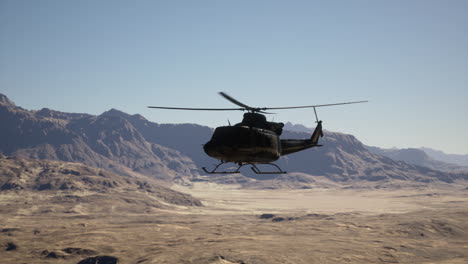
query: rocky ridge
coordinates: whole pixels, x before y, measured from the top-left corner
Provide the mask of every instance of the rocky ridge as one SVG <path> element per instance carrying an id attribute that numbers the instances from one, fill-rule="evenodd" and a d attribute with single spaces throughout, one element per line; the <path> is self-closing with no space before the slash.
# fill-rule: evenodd
<path id="1" fill-rule="evenodd" d="M 26 159 L 26 158 L 4 156 L 0 154 L 0 192 L 14 191 L 18 192 L 25 191 L 41 192 L 52 191 L 55 193 L 62 191 L 64 195 L 76 193 L 82 194 L 117 193 L 135 192 L 154 197 L 155 202 L 159 201 L 170 204 L 192 206 L 200 206 L 201 202 L 190 195 L 178 192 L 158 184 L 155 180 L 142 175 L 122 176 L 102 169 L 90 167 L 83 164 L 58 161 Z"/>

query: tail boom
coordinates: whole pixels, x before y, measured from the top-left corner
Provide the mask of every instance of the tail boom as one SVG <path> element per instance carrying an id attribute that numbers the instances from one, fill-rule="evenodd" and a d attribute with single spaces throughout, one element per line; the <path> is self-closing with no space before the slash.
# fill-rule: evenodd
<path id="1" fill-rule="evenodd" d="M 282 139 L 281 142 L 281 155 L 285 155 L 293 153 L 304 150 L 309 148 L 323 146 L 318 144 L 319 138 L 324 136 L 323 135 L 322 126 L 322 121 L 318 121 L 318 124 L 313 133 L 310 139 Z"/>

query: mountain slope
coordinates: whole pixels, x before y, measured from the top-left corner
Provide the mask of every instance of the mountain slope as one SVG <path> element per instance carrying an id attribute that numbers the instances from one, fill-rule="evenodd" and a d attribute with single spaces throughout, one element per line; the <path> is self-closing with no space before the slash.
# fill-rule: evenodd
<path id="1" fill-rule="evenodd" d="M 62 191 L 70 193 L 76 192 L 81 194 L 100 193 L 124 193 L 128 192 L 139 193 L 142 195 L 150 195 L 156 204 L 162 206 L 161 202 L 179 205 L 197 206 L 201 205 L 200 201 L 187 194 L 184 194 L 159 185 L 151 179 L 140 175 L 132 176 L 122 176 L 100 169 L 90 167 L 83 164 L 58 161 L 28 159 L 16 157 L 7 157 L 0 154 L 0 191 Z"/>
<path id="2" fill-rule="evenodd" d="M 424 148 L 420 148 L 429 156 L 434 159 L 448 163 L 455 164 L 461 166 L 468 166 L 468 154 L 463 155 L 455 154 L 447 154 L 441 151 L 423 147 Z"/>
<path id="3" fill-rule="evenodd" d="M 0 118 L 2 126 L 0 133 L 0 152 L 9 155 L 43 159 L 49 159 L 84 163 L 90 166 L 108 169 L 121 174 L 130 175 L 132 171 L 141 173 L 165 180 L 171 181 L 182 176 L 196 175 L 196 168 L 191 159 L 177 151 L 157 144 L 148 142 L 132 124 L 123 118 L 103 115 L 95 116 L 84 114 L 69 114 L 46 109 L 38 111 L 29 111 L 16 106 L 3 95 L 0 99 Z"/>
<path id="4" fill-rule="evenodd" d="M 373 153 L 380 155 L 385 156 L 397 161 L 403 161 L 410 164 L 421 166 L 437 170 L 449 172 L 468 171 L 468 167 L 465 167 L 454 164 L 448 163 L 432 158 L 424 151 L 420 149 L 411 148 L 405 149 L 386 149 L 375 147 L 370 146 L 366 146 L 366 148 Z"/>

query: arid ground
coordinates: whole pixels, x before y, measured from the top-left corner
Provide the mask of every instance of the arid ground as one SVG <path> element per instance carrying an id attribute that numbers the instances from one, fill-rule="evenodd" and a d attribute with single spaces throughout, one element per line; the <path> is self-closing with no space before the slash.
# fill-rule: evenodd
<path id="1" fill-rule="evenodd" d="M 468 263 L 468 190 L 461 188 L 427 188 L 416 190 L 359 190 L 347 189 L 269 190 L 248 190 L 207 183 L 197 183 L 192 187 L 176 187 L 178 191 L 188 192 L 203 202 L 204 207 L 154 206 L 144 199 L 151 199 L 142 193 L 110 194 L 91 194 L 83 192 L 4 192 L 0 194 L 0 263 L 77 263 L 90 256 L 115 256 L 119 263 L 361 263 Z"/>

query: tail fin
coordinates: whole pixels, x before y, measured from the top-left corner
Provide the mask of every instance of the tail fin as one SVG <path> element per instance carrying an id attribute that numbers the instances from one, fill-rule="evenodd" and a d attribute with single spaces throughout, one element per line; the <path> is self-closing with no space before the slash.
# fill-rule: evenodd
<path id="1" fill-rule="evenodd" d="M 313 144 L 317 144 L 319 140 L 320 137 L 323 137 L 322 125 L 322 121 L 318 121 L 318 124 L 310 139 Z"/>

